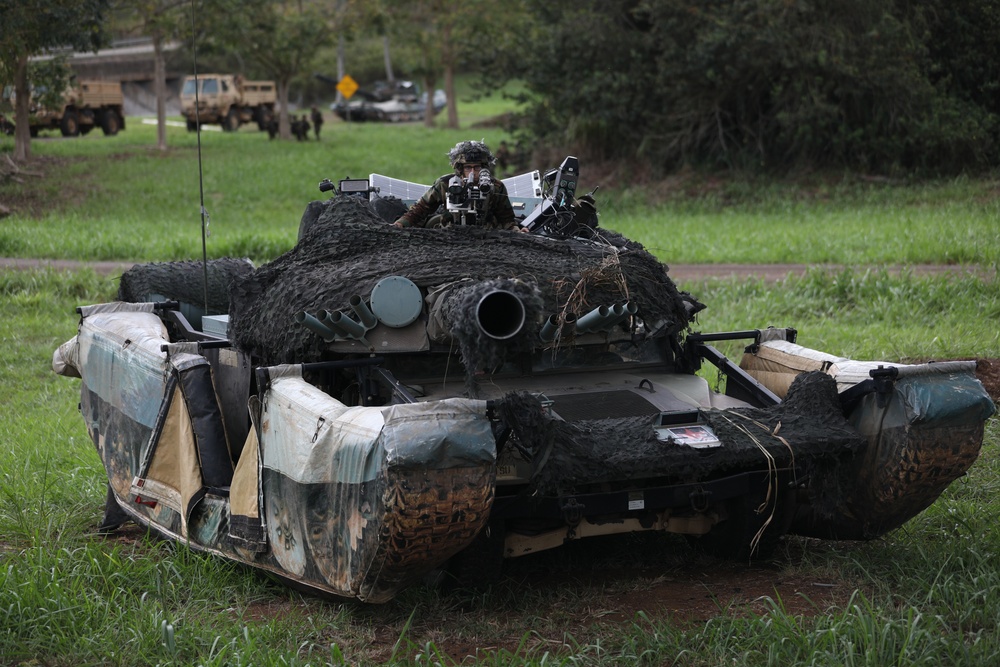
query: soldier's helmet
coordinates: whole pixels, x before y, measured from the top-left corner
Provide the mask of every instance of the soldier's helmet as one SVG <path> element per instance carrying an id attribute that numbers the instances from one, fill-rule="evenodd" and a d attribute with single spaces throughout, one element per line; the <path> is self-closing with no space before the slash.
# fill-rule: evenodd
<path id="1" fill-rule="evenodd" d="M 449 151 L 448 156 L 451 164 L 456 170 L 460 170 L 463 164 L 477 164 L 487 167 L 493 167 L 496 162 L 496 158 L 485 143 L 478 141 L 470 140 L 457 143 L 454 148 Z"/>

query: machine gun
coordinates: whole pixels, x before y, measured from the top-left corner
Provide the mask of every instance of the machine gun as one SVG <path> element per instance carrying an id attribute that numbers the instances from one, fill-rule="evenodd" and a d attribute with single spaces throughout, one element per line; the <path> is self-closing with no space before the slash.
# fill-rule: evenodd
<path id="1" fill-rule="evenodd" d="M 483 168 L 479 174 L 478 183 L 472 173 L 466 178 L 456 175 L 452 176 L 448 184 L 447 193 L 446 210 L 454 215 L 459 224 L 474 224 L 476 217 L 484 212 L 487 199 L 493 188 L 492 176 L 489 170 Z"/>
<path id="2" fill-rule="evenodd" d="M 579 176 L 579 160 L 573 156 L 567 156 L 558 168 L 550 170 L 542 177 L 543 199 L 521 223 L 521 227 L 532 233 L 561 237 L 576 236 L 587 238 L 593 235 L 593 229 L 597 227 L 596 209 L 592 195 L 598 188 L 577 200 L 575 194 Z"/>

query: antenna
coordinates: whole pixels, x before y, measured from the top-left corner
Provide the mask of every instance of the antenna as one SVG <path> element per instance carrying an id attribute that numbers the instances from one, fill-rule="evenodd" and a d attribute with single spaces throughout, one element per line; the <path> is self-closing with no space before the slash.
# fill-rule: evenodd
<path id="1" fill-rule="evenodd" d="M 192 53 L 195 90 L 195 116 L 196 130 L 200 204 L 202 249 L 203 257 L 204 314 L 209 315 L 208 280 L 207 255 L 207 246 L 208 226 L 210 218 L 204 204 L 204 194 L 202 160 L 202 152 L 200 128 L 200 118 L 199 83 L 197 65 L 197 37 L 195 19 L 195 0 L 191 0 L 191 7 Z"/>

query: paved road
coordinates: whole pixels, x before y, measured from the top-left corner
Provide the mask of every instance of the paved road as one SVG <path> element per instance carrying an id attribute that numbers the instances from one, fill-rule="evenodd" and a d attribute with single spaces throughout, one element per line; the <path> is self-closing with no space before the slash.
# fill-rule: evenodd
<path id="1" fill-rule="evenodd" d="M 791 275 L 803 275 L 812 266 L 819 266 L 834 274 L 845 267 L 837 265 L 779 264 L 775 265 L 739 264 L 670 264 L 669 274 L 677 282 L 698 282 L 713 278 L 740 277 L 752 277 L 771 282 L 779 281 Z M 58 271 L 75 270 L 85 266 L 93 268 L 97 273 L 104 275 L 119 275 L 132 266 L 132 262 L 83 262 L 67 260 L 0 258 L 0 268 L 26 269 L 51 268 Z M 886 267 L 890 274 L 896 274 L 908 269 L 918 275 L 948 275 L 959 276 L 969 274 L 992 279 L 996 274 L 996 269 L 978 266 L 938 265 L 914 265 L 909 267 L 897 266 Z"/>

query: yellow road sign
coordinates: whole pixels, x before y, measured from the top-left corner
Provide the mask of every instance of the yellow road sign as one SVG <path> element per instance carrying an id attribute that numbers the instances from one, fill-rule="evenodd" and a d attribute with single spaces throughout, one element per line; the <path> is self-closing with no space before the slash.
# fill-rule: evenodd
<path id="1" fill-rule="evenodd" d="M 336 88 L 347 100 L 358 90 L 359 86 L 355 80 L 350 75 L 346 75 L 336 84 Z"/>

